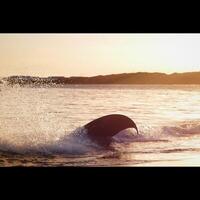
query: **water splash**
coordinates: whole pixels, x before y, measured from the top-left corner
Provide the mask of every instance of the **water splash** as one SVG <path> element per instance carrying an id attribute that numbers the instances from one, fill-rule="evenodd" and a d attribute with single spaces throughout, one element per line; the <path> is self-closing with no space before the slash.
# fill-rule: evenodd
<path id="1" fill-rule="evenodd" d="M 111 85 L 109 90 L 103 86 L 96 90 L 94 85 L 92 90 L 83 87 L 62 88 L 34 88 L 22 87 L 18 85 L 10 86 L 5 82 L 0 84 L 0 151 L 6 151 L 11 153 L 30 154 L 45 154 L 43 155 L 62 154 L 69 156 L 82 155 L 89 154 L 87 155 L 95 154 L 104 150 L 99 146 L 88 138 L 86 132 L 81 126 L 93 119 L 107 114 L 119 112 L 128 116 L 134 120 L 137 124 L 139 129 L 140 135 L 136 135 L 133 130 L 127 130 L 120 133 L 115 136 L 111 145 L 116 143 L 120 146 L 134 143 L 133 149 L 136 143 L 141 147 L 140 151 L 144 151 L 143 145 L 145 145 L 145 152 L 152 150 L 147 148 L 150 144 L 147 142 L 170 141 L 177 137 L 188 137 L 200 134 L 200 124 L 198 120 L 199 113 L 197 108 L 199 104 L 199 91 L 185 91 L 179 92 L 169 89 L 166 94 L 165 89 L 157 90 L 150 90 L 130 89 L 135 86 L 129 86 L 128 90 L 119 90 L 115 87 L 114 92 Z M 186 101 L 193 93 L 192 102 Z M 181 123 L 175 123 L 176 120 L 181 121 Z M 160 144 L 157 143 L 156 149 Z M 195 122 L 191 120 L 197 119 Z M 165 146 L 160 147 L 165 149 Z M 140 144 L 145 142 L 146 144 Z"/>
<path id="2" fill-rule="evenodd" d="M 173 126 L 166 126 L 162 127 L 163 134 L 172 136 L 181 137 L 187 137 L 195 135 L 199 135 L 200 133 L 200 122 L 196 121 L 197 122 L 184 122 L 180 124 L 177 124 Z"/>

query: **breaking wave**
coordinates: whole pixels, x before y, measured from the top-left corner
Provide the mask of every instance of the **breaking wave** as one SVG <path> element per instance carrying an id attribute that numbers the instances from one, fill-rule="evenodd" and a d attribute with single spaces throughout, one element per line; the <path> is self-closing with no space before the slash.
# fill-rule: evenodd
<path id="1" fill-rule="evenodd" d="M 176 126 L 166 126 L 162 127 L 163 134 L 180 137 L 187 136 L 197 135 L 200 134 L 200 122 L 190 122 L 188 123 L 182 123 Z"/>
<path id="2" fill-rule="evenodd" d="M 96 153 L 99 151 L 106 150 L 104 147 L 100 146 L 91 140 L 87 135 L 87 130 L 83 127 L 79 127 L 74 131 L 61 137 L 56 140 L 48 141 L 50 142 L 36 144 L 28 142 L 21 145 L 11 143 L 11 142 L 0 140 L 0 150 L 1 152 L 25 154 L 43 154 L 47 155 L 56 154 L 65 154 L 69 156 L 72 155 L 72 156 L 79 155 Z M 173 137 L 189 137 L 194 135 L 198 135 L 200 132 L 200 122 L 193 123 L 195 122 L 189 123 L 184 123 L 174 126 L 165 126 L 154 128 L 156 127 L 141 127 L 140 131 L 140 135 L 136 134 L 135 130 L 129 129 L 122 131 L 113 137 L 111 145 L 116 143 L 121 145 L 130 143 L 139 142 L 151 142 L 168 141 L 173 140 Z"/>

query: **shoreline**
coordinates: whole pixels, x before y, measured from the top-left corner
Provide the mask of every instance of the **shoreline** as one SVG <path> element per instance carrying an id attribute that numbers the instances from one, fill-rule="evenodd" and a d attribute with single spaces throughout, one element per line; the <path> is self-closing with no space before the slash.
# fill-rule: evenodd
<path id="1" fill-rule="evenodd" d="M 41 84 L 39 85 L 52 84 L 59 85 L 82 84 L 89 84 L 87 85 L 93 84 L 97 85 L 98 84 L 114 84 L 112 85 L 119 84 L 124 84 L 129 85 L 140 84 L 147 85 L 151 84 L 153 85 L 157 84 L 162 85 L 168 85 L 181 84 L 179 85 L 188 84 L 200 84 L 200 72 L 193 72 L 177 73 L 169 74 L 154 72 L 156 73 L 138 72 L 136 73 L 125 73 L 119 74 L 101 75 L 89 77 L 75 76 L 71 77 L 57 76 L 42 77 L 32 76 L 13 76 L 5 77 L 0 80 L 0 84 L 5 81 L 6 82 L 11 85 L 19 84 L 22 85 Z"/>

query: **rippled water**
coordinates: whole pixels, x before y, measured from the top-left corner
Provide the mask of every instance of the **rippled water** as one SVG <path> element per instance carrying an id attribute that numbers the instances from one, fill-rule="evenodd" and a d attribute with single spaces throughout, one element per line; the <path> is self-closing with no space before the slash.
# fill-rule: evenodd
<path id="1" fill-rule="evenodd" d="M 17 86 L 11 87 L 1 84 L 0 91 L 0 166 L 107 166 L 140 166 L 161 165 L 165 166 L 174 165 L 200 165 L 200 159 L 199 155 L 200 147 L 200 112 L 199 108 L 200 100 L 200 86 L 196 85 L 71 85 L 60 87 L 21 87 Z M 97 145 L 87 137 L 82 126 L 92 120 L 104 115 L 116 113 L 126 115 L 134 120 L 138 127 L 140 134 L 138 137 L 132 129 L 126 130 L 116 135 L 113 139 L 110 148 L 104 148 Z"/>

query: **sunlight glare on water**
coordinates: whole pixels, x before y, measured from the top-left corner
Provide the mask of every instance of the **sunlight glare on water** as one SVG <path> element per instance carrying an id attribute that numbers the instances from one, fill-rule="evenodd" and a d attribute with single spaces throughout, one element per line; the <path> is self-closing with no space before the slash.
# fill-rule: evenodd
<path id="1" fill-rule="evenodd" d="M 198 135 L 200 128 L 200 113 L 199 109 L 200 97 L 200 86 L 194 85 L 70 85 L 63 87 L 21 87 L 17 86 L 11 87 L 0 85 L 0 151 L 24 152 L 27 149 L 35 149 L 39 148 L 41 153 L 45 147 L 47 149 L 53 145 L 57 148 L 56 144 L 59 144 L 59 152 L 64 149 L 68 152 L 64 158 L 57 156 L 53 161 L 48 159 L 44 162 L 53 165 L 60 159 L 61 165 L 81 165 L 83 157 L 76 155 L 76 161 L 73 152 L 75 147 L 80 148 L 77 144 L 77 140 L 71 140 L 66 138 L 76 129 L 96 118 L 109 114 L 114 114 L 116 113 L 126 115 L 135 121 L 143 138 L 133 140 L 128 144 L 122 143 L 112 145 L 117 146 L 118 158 L 113 157 L 99 158 L 99 156 L 106 156 L 104 152 L 98 152 L 93 155 L 90 147 L 87 151 L 85 165 L 104 165 L 108 166 L 117 165 L 146 165 L 168 163 L 170 166 L 171 160 L 183 159 L 197 152 L 200 147 L 200 139 Z M 96 160 L 95 162 L 90 161 L 90 156 L 94 156 Z M 184 161 L 175 162 L 182 165 Z M 149 142 L 150 139 L 158 140 Z M 162 139 L 167 141 L 158 141 Z M 84 141 L 82 138 L 79 142 Z M 69 158 L 71 154 L 73 158 Z"/>

